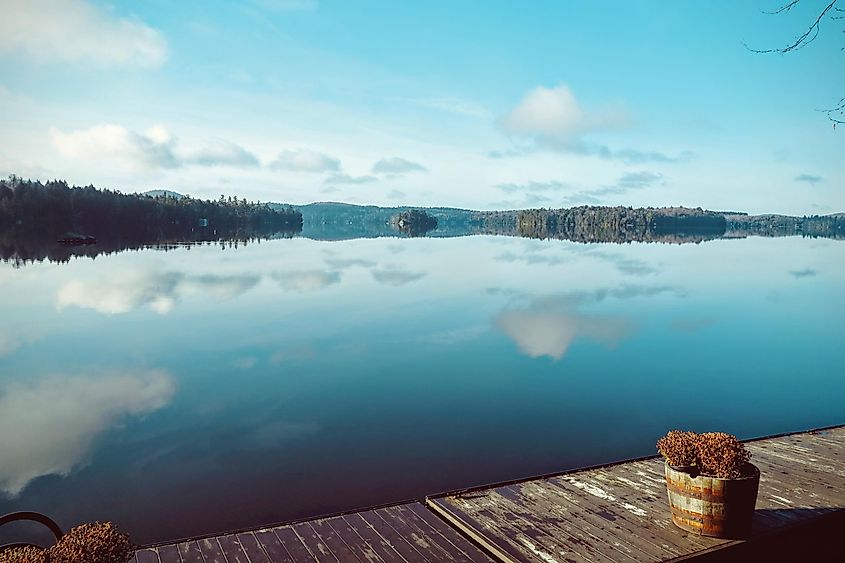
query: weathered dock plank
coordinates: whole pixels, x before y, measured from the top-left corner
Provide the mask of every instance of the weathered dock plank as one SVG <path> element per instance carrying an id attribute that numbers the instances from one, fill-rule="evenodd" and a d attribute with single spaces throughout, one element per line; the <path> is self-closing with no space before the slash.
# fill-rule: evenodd
<path id="1" fill-rule="evenodd" d="M 569 473 L 428 499 L 428 503 L 438 513 L 478 542 L 500 551 L 504 560 L 549 563 L 568 561 L 661 561 L 705 553 L 738 542 L 697 536 L 678 529 L 671 524 L 666 498 L 662 460 L 655 458 Z M 845 509 L 845 426 L 820 432 L 790 435 L 751 442 L 748 447 L 762 472 L 752 539 Z"/>
<path id="2" fill-rule="evenodd" d="M 795 529 L 809 522 L 820 522 L 820 537 L 841 523 L 829 517 L 845 515 L 845 426 L 819 431 L 754 440 L 747 445 L 762 474 L 750 543 L 702 537 L 676 528 L 671 522 L 661 458 L 642 459 L 436 496 L 419 503 L 409 503 L 195 540 L 139 549 L 135 554 L 134 563 L 425 563 L 434 562 L 575 563 L 685 561 L 695 557 L 707 562 L 727 547 L 746 558 L 753 557 L 754 538 L 775 538 L 774 532 Z M 778 555 L 781 544 L 774 539 L 763 549 Z"/>
<path id="3" fill-rule="evenodd" d="M 256 530 L 255 535 L 256 539 L 271 561 L 275 563 L 293 563 L 295 560 L 287 550 L 273 530 L 268 530 Z M 310 562 L 310 559 L 305 560 Z"/>
<path id="4" fill-rule="evenodd" d="M 196 541 L 192 541 L 188 542 L 183 542 L 178 544 L 177 547 L 182 563 L 204 563 L 199 547 Z"/>
<path id="5" fill-rule="evenodd" d="M 164 545 L 157 548 L 158 556 L 161 563 L 182 563 L 182 562 L 177 546 L 173 545 Z"/>

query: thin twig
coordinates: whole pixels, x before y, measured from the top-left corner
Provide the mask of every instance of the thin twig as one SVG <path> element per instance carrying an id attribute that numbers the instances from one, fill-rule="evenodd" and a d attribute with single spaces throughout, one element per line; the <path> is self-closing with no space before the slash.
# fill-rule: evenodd
<path id="1" fill-rule="evenodd" d="M 745 45 L 750 51 L 757 53 L 771 53 L 775 52 L 782 53 L 786 53 L 804 47 L 816 39 L 819 32 L 820 22 L 829 11 L 834 8 L 838 0 L 832 0 L 822 11 L 810 27 L 791 44 L 783 48 L 765 49 L 763 50 L 753 49 Z M 788 11 L 800 2 L 800 0 L 793 0 L 772 13 L 776 14 Z"/>

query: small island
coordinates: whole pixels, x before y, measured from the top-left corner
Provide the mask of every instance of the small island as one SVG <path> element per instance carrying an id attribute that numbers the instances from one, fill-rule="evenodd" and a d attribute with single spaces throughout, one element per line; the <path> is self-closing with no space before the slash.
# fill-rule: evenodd
<path id="1" fill-rule="evenodd" d="M 414 209 L 402 212 L 392 218 L 392 224 L 401 232 L 409 236 L 414 237 L 423 236 L 429 232 L 437 228 L 438 223 L 438 219 L 421 210 Z"/>

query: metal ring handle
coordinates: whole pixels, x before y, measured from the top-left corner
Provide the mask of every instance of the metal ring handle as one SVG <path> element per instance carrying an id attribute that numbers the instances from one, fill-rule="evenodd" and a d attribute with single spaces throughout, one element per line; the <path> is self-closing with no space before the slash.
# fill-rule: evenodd
<path id="1" fill-rule="evenodd" d="M 58 542 L 64 534 L 56 522 L 47 516 L 38 512 L 22 511 L 7 514 L 0 517 L 0 526 L 16 521 L 27 520 L 36 522 L 41 524 L 48 528 L 53 534 Z M 0 550 L 12 547 L 32 546 L 37 547 L 41 547 L 33 544 L 25 543 L 14 543 L 0 546 Z"/>

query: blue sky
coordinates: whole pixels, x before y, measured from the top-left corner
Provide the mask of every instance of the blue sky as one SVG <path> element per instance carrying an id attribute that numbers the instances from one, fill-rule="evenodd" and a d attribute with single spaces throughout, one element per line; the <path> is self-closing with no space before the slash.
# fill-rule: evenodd
<path id="1" fill-rule="evenodd" d="M 845 129 L 835 130 L 817 109 L 832 106 L 845 93 L 840 22 L 824 21 L 818 40 L 806 48 L 786 56 L 753 54 L 742 43 L 761 48 L 783 46 L 807 27 L 823 3 L 805 0 L 788 15 L 763 15 L 778 5 L 770 0 L 739 2 L 430 2 L 294 0 L 101 2 L 89 0 L 0 0 L 0 172 L 40 178 L 64 177 L 72 182 L 133 191 L 164 187 L 203 198 L 227 194 L 254 199 L 299 203 L 328 200 L 381 204 L 451 205 L 486 209 L 587 204 L 682 205 L 761 212 L 822 213 L 845 211 Z"/>

